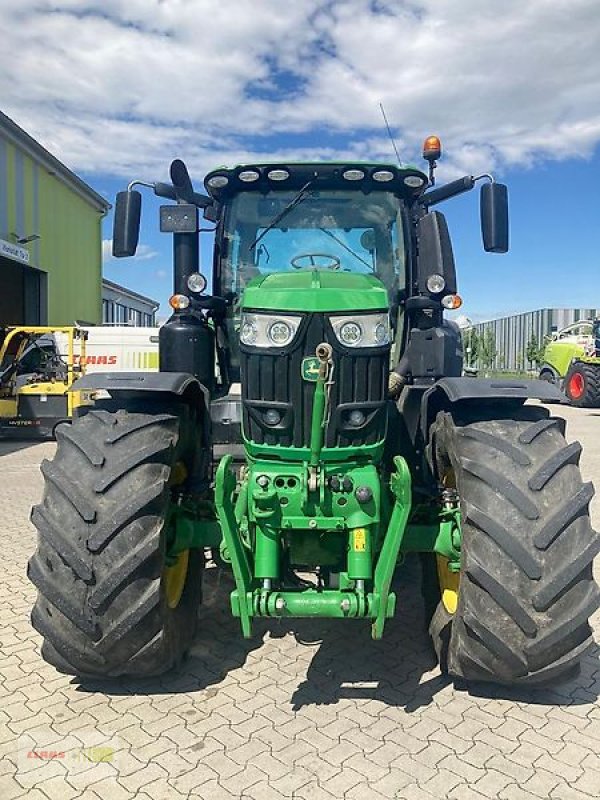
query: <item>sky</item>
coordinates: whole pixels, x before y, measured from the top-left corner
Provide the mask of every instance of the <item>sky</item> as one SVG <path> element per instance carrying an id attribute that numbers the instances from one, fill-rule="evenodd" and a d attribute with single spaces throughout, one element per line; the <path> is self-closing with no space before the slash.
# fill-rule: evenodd
<path id="1" fill-rule="evenodd" d="M 330 0 L 1 0 L 0 105 L 5 113 L 110 201 L 131 179 L 166 180 L 171 159 L 183 157 L 199 190 L 205 173 L 217 165 L 269 160 L 396 160 L 378 106 L 384 105 L 402 160 L 420 165 L 423 138 L 434 133 L 442 139 L 444 154 L 437 172 L 438 182 L 489 171 L 508 185 L 511 216 L 511 252 L 507 255 L 484 254 L 481 244 L 477 190 L 436 207 L 448 216 L 464 307 L 460 310 L 474 321 L 541 307 L 600 307 L 599 205 L 600 163 L 600 15 L 597 0 Z M 111 215 L 104 221 L 105 276 L 162 301 L 162 314 L 171 289 L 171 240 L 158 232 L 158 199 L 146 194 L 138 257 L 119 261 L 110 258 Z M 210 270 L 210 234 L 203 234 L 203 267 Z"/>

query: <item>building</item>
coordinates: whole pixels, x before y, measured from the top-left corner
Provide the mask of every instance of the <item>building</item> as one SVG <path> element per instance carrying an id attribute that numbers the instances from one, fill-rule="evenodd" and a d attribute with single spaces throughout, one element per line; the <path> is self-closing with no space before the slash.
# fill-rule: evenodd
<path id="1" fill-rule="evenodd" d="M 159 306 L 158 302 L 109 280 L 103 277 L 102 284 L 102 324 L 129 325 L 151 327 L 156 325 L 156 313 Z"/>
<path id="2" fill-rule="evenodd" d="M 101 319 L 101 222 L 110 207 L 109 203 L 4 114 L 0 112 L 0 326 L 27 324 L 70 325 L 75 318 L 98 324 Z"/>
<path id="3" fill-rule="evenodd" d="M 530 367 L 526 354 L 530 343 L 535 339 L 538 346 L 542 346 L 552 334 L 571 324 L 580 320 L 593 319 L 600 316 L 600 308 L 560 309 L 553 308 L 532 311 L 475 324 L 471 327 L 480 337 L 489 336 L 488 331 L 492 333 L 495 339 L 497 355 L 491 368 L 501 370 L 520 371 Z M 465 353 L 465 361 L 470 364 L 469 354 Z"/>

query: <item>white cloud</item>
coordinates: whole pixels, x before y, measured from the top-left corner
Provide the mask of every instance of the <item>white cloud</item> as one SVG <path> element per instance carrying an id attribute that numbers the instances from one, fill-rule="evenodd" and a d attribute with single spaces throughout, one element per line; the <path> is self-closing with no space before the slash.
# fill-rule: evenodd
<path id="1" fill-rule="evenodd" d="M 383 101 L 405 158 L 415 160 L 423 137 L 433 131 L 443 137 L 447 157 L 441 175 L 590 154 L 600 138 L 600 16 L 596 0 L 506 0 L 501 5 L 491 0 L 414 0 L 402 4 L 391 0 L 304 0 L 300 3 L 283 3 L 278 0 L 51 0 L 4 0 L 0 29 L 5 46 L 0 52 L 0 89 L 4 111 L 72 168 L 86 172 L 161 179 L 172 156 L 184 156 L 197 177 L 214 165 L 261 158 L 342 157 L 392 158 L 391 146 L 384 134 L 378 104 Z M 325 146 L 297 147 L 297 143 L 317 130 Z M 272 151 L 273 136 L 283 136 L 276 152 Z"/>
<path id="2" fill-rule="evenodd" d="M 139 261 L 143 261 L 153 259 L 159 254 L 147 244 L 139 244 L 135 255 L 132 259 Z M 112 254 L 112 239 L 104 239 L 102 242 L 102 258 L 103 264 L 115 260 Z"/>

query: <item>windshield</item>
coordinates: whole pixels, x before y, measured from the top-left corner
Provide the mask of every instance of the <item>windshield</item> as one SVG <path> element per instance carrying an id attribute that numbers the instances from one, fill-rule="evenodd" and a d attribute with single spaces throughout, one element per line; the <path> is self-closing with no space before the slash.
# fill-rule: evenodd
<path id="1" fill-rule="evenodd" d="M 303 192 L 279 191 L 263 194 L 256 192 L 242 192 L 233 198 L 225 216 L 219 273 L 220 293 L 234 302 L 239 299 L 246 284 L 255 277 L 274 272 L 292 272 L 299 269 L 316 268 L 373 274 L 385 284 L 391 295 L 405 286 L 405 250 L 402 219 L 403 202 L 388 191 L 365 194 L 359 191 L 335 190 L 315 190 L 309 188 Z"/>

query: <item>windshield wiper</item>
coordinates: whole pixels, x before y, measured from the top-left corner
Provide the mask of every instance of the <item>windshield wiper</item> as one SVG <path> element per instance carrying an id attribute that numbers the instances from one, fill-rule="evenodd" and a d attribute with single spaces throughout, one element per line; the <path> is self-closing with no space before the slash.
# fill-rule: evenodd
<path id="1" fill-rule="evenodd" d="M 328 229 L 320 227 L 319 230 L 327 235 L 335 241 L 344 249 L 369 268 L 372 273 L 374 269 L 373 264 L 370 264 L 358 254 L 342 240 L 330 231 Z"/>
<path id="2" fill-rule="evenodd" d="M 267 226 L 249 247 L 249 251 L 252 251 L 267 233 L 271 230 L 286 216 L 308 196 L 308 191 L 316 180 L 316 176 L 308 181 L 299 191 L 294 197 Z"/>

